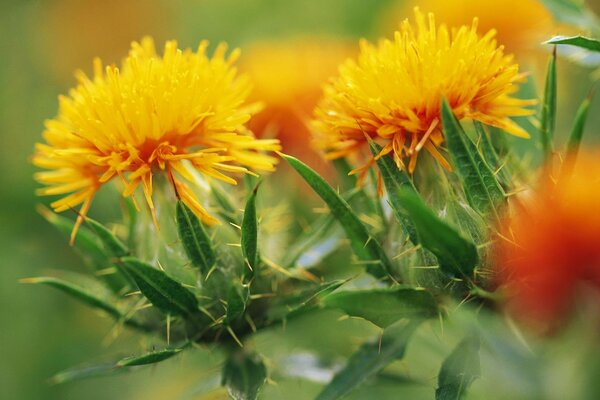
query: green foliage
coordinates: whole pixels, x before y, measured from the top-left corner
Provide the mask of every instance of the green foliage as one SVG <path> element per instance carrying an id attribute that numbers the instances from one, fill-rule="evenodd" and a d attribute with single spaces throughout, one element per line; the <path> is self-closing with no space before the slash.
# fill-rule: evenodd
<path id="1" fill-rule="evenodd" d="M 166 349 L 155 351 L 139 356 L 133 356 L 125 358 L 120 360 L 116 363 L 116 367 L 122 368 L 123 367 L 129 367 L 146 365 L 153 364 L 160 362 L 173 357 L 180 353 L 184 348 L 166 348 Z"/>
<path id="2" fill-rule="evenodd" d="M 342 226 L 350 241 L 352 248 L 359 259 L 368 263 L 374 263 L 381 267 L 382 270 L 378 270 L 369 265 L 368 270 L 376 276 L 381 277 L 391 273 L 391 264 L 387 256 L 376 239 L 371 236 L 365 226 L 356 215 L 345 200 L 321 177 L 314 171 L 305 164 L 293 157 L 285 155 L 284 158 L 304 179 L 325 202 L 329 207 L 332 214 Z"/>
<path id="3" fill-rule="evenodd" d="M 321 304 L 321 300 L 348 281 L 346 280 L 339 280 L 335 281 L 316 285 L 307 289 L 303 289 L 296 292 L 290 293 L 285 297 L 276 300 L 270 308 L 268 316 L 271 321 L 282 321 L 293 317 L 316 308 Z"/>
<path id="4" fill-rule="evenodd" d="M 216 256 L 212 245 L 211 240 L 199 219 L 182 201 L 178 200 L 177 204 L 176 215 L 178 232 L 183 246 L 188 257 L 191 261 L 193 265 L 199 268 L 202 274 L 206 275 L 214 265 L 216 261 Z"/>
<path id="5" fill-rule="evenodd" d="M 474 244 L 462 236 L 452 227 L 436 216 L 431 210 L 426 207 L 418 196 L 411 192 L 405 191 L 398 194 L 399 199 L 407 210 L 416 228 L 419 241 L 422 245 L 436 256 L 440 265 L 440 269 L 446 274 L 452 277 L 460 277 L 469 276 L 478 263 L 478 257 L 477 250 Z"/>
<path id="6" fill-rule="evenodd" d="M 566 154 L 565 165 L 572 166 L 576 158 L 583 135 L 586 122 L 591 101 L 591 95 L 582 102 L 577 112 L 567 145 Z"/>
<path id="7" fill-rule="evenodd" d="M 426 291 L 409 288 L 394 288 L 392 289 L 378 289 L 337 292 L 326 297 L 323 302 L 326 307 L 340 309 L 351 316 L 363 318 L 382 328 L 386 328 L 401 319 L 423 319 L 434 317 L 438 312 L 436 303 L 431 294 Z"/>
<path id="8" fill-rule="evenodd" d="M 267 377 L 267 373 L 266 368 L 261 358 L 257 355 L 253 353 L 240 352 L 231 353 L 223 368 L 222 375 L 222 384 L 226 386 L 229 394 L 233 400 L 256 400 L 259 392 Z"/>
<path id="9" fill-rule="evenodd" d="M 454 165 L 461 180 L 465 193 L 470 205 L 476 210 L 485 215 L 490 212 L 497 218 L 499 214 L 499 208 L 506 198 L 496 177 L 475 146 L 465 133 L 461 125 L 454 115 L 447 101 L 443 98 L 441 107 L 443 124 L 446 141 Z"/>
<path id="10" fill-rule="evenodd" d="M 479 353 L 480 345 L 480 340 L 478 336 L 470 336 L 461 341 L 443 363 L 438 378 L 438 387 L 436 391 L 436 400 L 458 400 L 463 399 L 466 392 L 471 383 L 481 374 Z"/>
<path id="11" fill-rule="evenodd" d="M 83 226 L 80 228 L 73 244 L 74 247 L 79 254 L 97 272 L 101 272 L 112 266 L 109 255 L 106 252 L 95 234 Z M 75 227 L 75 222 L 70 219 L 52 212 L 44 207 L 39 207 L 38 210 L 43 217 L 68 238 Z M 115 270 L 114 273 L 106 274 L 107 273 L 100 274 L 100 279 L 115 293 L 119 292 L 128 285 L 125 278 L 119 271 Z"/>
<path id="12" fill-rule="evenodd" d="M 73 297 L 83 303 L 93 308 L 96 308 L 101 310 L 118 320 L 124 320 L 125 317 L 118 308 L 109 302 L 99 297 L 85 289 L 76 285 L 57 278 L 49 277 L 38 277 L 34 278 L 21 279 L 21 283 L 34 284 L 41 284 L 50 286 L 56 288 L 65 293 Z"/>
<path id="13" fill-rule="evenodd" d="M 147 264 L 133 257 L 123 257 L 118 265 L 132 277 L 140 290 L 154 306 L 166 313 L 175 315 L 188 316 L 198 312 L 198 302 L 194 294 L 189 290 L 185 288 L 177 281 L 169 277 L 166 273 Z"/>
<path id="14" fill-rule="evenodd" d="M 572 36 L 568 37 L 562 36 L 558 36 L 551 39 L 546 42 L 547 44 L 564 45 L 569 45 L 581 48 L 587 50 L 595 52 L 600 52 L 600 41 L 595 39 L 582 36 Z"/>
<path id="15" fill-rule="evenodd" d="M 123 242 L 113 233 L 103 225 L 96 221 L 90 218 L 86 217 L 85 222 L 97 236 L 104 246 L 108 254 L 114 257 L 123 257 L 128 255 L 129 251 Z"/>
<path id="16" fill-rule="evenodd" d="M 556 49 L 555 49 L 548 63 L 544 91 L 544 96 L 541 109 L 540 124 L 540 135 L 544 152 L 547 160 L 551 155 L 553 149 L 552 145 L 556 122 L 556 102 L 557 92 Z"/>
<path id="17" fill-rule="evenodd" d="M 376 162 L 382 177 L 387 193 L 389 202 L 398 221 L 412 242 L 416 245 L 417 241 L 416 230 L 412 221 L 399 198 L 399 193 L 403 190 L 411 191 L 417 193 L 415 188 L 412 182 L 404 170 L 400 170 L 393 161 L 392 156 L 387 156 L 379 157 Z M 374 157 L 378 155 L 381 151 L 381 146 L 369 139 L 369 146 Z"/>
<path id="18" fill-rule="evenodd" d="M 241 240 L 242 251 L 248 268 L 244 274 L 246 280 L 252 280 L 256 274 L 259 266 L 258 232 L 258 225 L 256 209 L 256 197 L 258 189 L 257 185 L 252 191 L 247 200 L 242 223 Z"/>
<path id="19" fill-rule="evenodd" d="M 319 393 L 316 400 L 332 400 L 339 399 L 349 394 L 367 380 L 374 376 L 391 363 L 402 358 L 405 354 L 406 348 L 411 337 L 421 321 L 417 320 L 404 324 L 394 325 L 385 330 L 379 340 L 363 344 L 350 358 L 344 368 L 336 374 L 332 381 Z"/>
<path id="20" fill-rule="evenodd" d="M 237 320 L 244 315 L 248 301 L 249 297 L 249 293 L 247 288 L 243 287 L 239 287 L 232 285 L 229 289 L 227 301 L 226 318 L 226 323 L 231 324 Z"/>

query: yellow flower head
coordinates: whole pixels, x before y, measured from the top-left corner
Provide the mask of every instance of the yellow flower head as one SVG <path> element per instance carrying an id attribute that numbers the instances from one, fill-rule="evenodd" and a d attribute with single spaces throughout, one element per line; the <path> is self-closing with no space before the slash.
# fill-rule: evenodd
<path id="1" fill-rule="evenodd" d="M 386 10 L 387 19 L 391 19 L 389 25 L 396 27 L 399 20 L 411 11 L 415 5 L 434 13 L 438 21 L 453 26 L 458 26 L 470 23 L 475 16 L 479 19 L 479 28 L 484 32 L 493 29 L 497 31 L 497 40 L 505 46 L 507 50 L 516 54 L 519 60 L 528 59 L 533 55 L 532 50 L 543 49 L 542 42 L 554 34 L 555 24 L 551 14 L 546 8 L 541 0 L 454 0 L 450 3 L 446 0 L 412 0 L 406 3 L 401 1 L 393 10 Z"/>
<path id="2" fill-rule="evenodd" d="M 467 118 L 500 128 L 518 137 L 528 137 L 527 133 L 509 118 L 533 113 L 524 107 L 536 103 L 532 100 L 521 100 L 512 96 L 518 89 L 517 83 L 524 79 L 512 57 L 504 54 L 502 46 L 497 46 L 493 30 L 482 36 L 477 35 L 477 19 L 469 26 L 451 29 L 443 25 L 437 26 L 432 13 L 427 18 L 415 7 L 416 28 L 406 19 L 392 40 L 383 39 L 376 46 L 362 39 L 360 46 L 360 53 L 357 60 L 350 59 L 341 66 L 339 76 L 331 80 L 324 90 L 324 96 L 315 111 L 314 134 L 315 145 L 324 151 L 329 159 L 347 156 L 361 150 L 366 142 L 366 134 L 384 146 L 380 155 L 392 153 L 399 168 L 404 168 L 404 158 L 411 158 L 408 167 L 409 173 L 414 170 L 419 151 L 424 148 L 446 168 L 451 168 L 437 148 L 444 142 L 441 126 L 440 106 L 442 97 L 447 99 L 458 119 Z"/>
<path id="3" fill-rule="evenodd" d="M 222 172 L 250 172 L 246 167 L 258 170 L 273 170 L 275 159 L 256 150 L 279 150 L 277 140 L 257 140 L 244 126 L 256 108 L 253 104 L 246 105 L 245 100 L 251 88 L 248 78 L 236 76 L 236 69 L 232 66 L 239 54 L 238 49 L 226 57 L 226 44 L 219 45 L 211 58 L 206 55 L 207 42 L 201 42 L 196 53 L 189 49 L 179 50 L 175 41 L 166 42 L 163 57 L 157 55 L 152 38 L 145 38 L 140 43 L 134 42 L 120 70 L 114 66 L 103 67 L 100 60 L 95 59 L 93 79 L 81 72 L 77 73 L 78 85 L 66 96 L 60 96 L 59 116 L 46 122 L 45 144 L 37 144 L 32 163 L 49 171 L 36 173 L 36 179 L 47 186 L 38 191 L 43 195 L 66 195 L 51 204 L 55 212 L 61 212 L 83 203 L 76 227 L 80 224 L 99 188 L 112 179 L 117 178 L 124 183 L 123 196 L 131 196 L 140 185 L 149 207 L 153 213 L 152 188 L 153 174 L 164 171 L 168 174 L 180 198 L 206 223 L 217 222 L 204 209 L 186 182 L 195 182 L 194 172 L 235 184 L 236 181 Z"/>

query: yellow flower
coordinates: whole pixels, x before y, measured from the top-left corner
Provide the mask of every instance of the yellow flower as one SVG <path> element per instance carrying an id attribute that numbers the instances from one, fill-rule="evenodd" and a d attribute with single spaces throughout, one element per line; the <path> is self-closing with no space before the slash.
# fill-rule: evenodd
<path id="1" fill-rule="evenodd" d="M 315 111 L 314 134 L 315 145 L 324 151 L 329 159 L 347 156 L 364 148 L 367 135 L 384 145 L 379 157 L 392 152 L 398 168 L 404 168 L 404 158 L 409 157 L 408 171 L 414 171 L 419 151 L 424 148 L 446 168 L 451 168 L 438 149 L 444 139 L 441 127 L 440 106 L 442 97 L 446 98 L 458 119 L 468 118 L 500 128 L 518 137 L 528 137 L 527 133 L 509 118 L 533 114 L 525 107 L 536 102 L 512 97 L 523 78 L 511 56 L 503 54 L 503 46 L 497 46 L 493 30 L 482 36 L 477 35 L 477 19 L 470 25 L 451 30 L 444 25 L 437 26 L 432 13 L 427 18 L 415 7 L 416 29 L 408 20 L 404 21 L 392 40 L 382 39 L 377 46 L 361 40 L 359 59 L 346 61 L 340 68 L 340 74 L 325 87 L 324 96 Z M 352 172 L 364 171 L 373 162 L 370 163 Z"/>
<path id="2" fill-rule="evenodd" d="M 553 36 L 555 25 L 551 14 L 540 0 L 454 0 L 450 3 L 446 0 L 413 0 L 406 3 L 401 1 L 393 10 L 386 10 L 386 19 L 390 20 L 386 25 L 396 27 L 399 20 L 403 19 L 412 9 L 416 5 L 435 14 L 437 20 L 450 26 L 469 25 L 474 17 L 478 17 L 480 30 L 485 32 L 494 29 L 497 33 L 496 38 L 509 51 L 516 54 L 519 60 L 528 59 L 533 55 L 532 50 L 538 49 L 543 50 L 542 42 Z"/>
<path id="3" fill-rule="evenodd" d="M 239 56 L 238 49 L 226 57 L 226 44 L 219 45 L 211 58 L 206 55 L 207 41 L 201 42 L 196 53 L 189 49 L 179 50 L 175 41 L 166 42 L 163 57 L 157 55 L 152 38 L 144 38 L 140 43 L 134 42 L 120 70 L 112 65 L 104 68 L 100 60 L 95 59 L 93 79 L 77 72 L 78 84 L 67 96 L 60 96 L 59 116 L 46 122 L 45 144 L 37 144 L 33 160 L 34 165 L 50 170 L 36 173 L 36 180 L 48 186 L 39 190 L 41 195 L 67 195 L 51 204 L 55 212 L 62 212 L 83 203 L 72 239 L 99 188 L 112 179 L 117 178 L 124 183 L 123 196 L 132 196 L 141 185 L 147 203 L 153 214 L 152 183 L 154 174 L 163 171 L 168 174 L 179 197 L 206 223 L 217 222 L 204 209 L 186 182 L 195 182 L 195 172 L 233 184 L 237 182 L 223 172 L 249 173 L 248 167 L 257 170 L 274 170 L 275 158 L 256 150 L 279 150 L 277 140 L 257 140 L 244 126 L 257 106 L 244 104 L 252 86 L 246 76 L 238 77 L 232 65 Z"/>

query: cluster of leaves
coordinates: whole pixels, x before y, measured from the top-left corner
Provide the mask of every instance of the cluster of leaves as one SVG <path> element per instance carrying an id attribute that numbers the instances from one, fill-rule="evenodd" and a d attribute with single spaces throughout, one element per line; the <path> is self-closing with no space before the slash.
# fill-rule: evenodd
<path id="1" fill-rule="evenodd" d="M 383 330 L 380 336 L 362 344 L 317 396 L 319 400 L 342 398 L 404 356 L 413 335 L 425 321 L 448 317 L 448 306 L 469 300 L 483 307 L 493 306 L 494 294 L 487 278 L 491 265 L 489 250 L 489 230 L 498 222 L 507 205 L 507 193 L 514 189 L 509 157 L 502 144 L 489 135 L 493 128 L 476 123 L 466 131 L 443 99 L 442 120 L 447 147 L 455 172 L 431 171 L 436 165 L 423 166 L 423 174 L 412 177 L 398 169 L 390 156 L 376 158 L 376 166 L 386 194 L 382 200 L 376 195 L 377 176 L 364 187 L 356 187 L 345 162 L 339 162 L 342 191 L 334 188 L 316 172 L 292 156 L 282 156 L 325 203 L 329 210 L 290 242 L 280 260 L 272 262 L 261 253 L 260 211 L 257 207 L 258 185 L 250 179 L 242 216 L 235 201 L 218 187 L 212 187 L 213 201 L 225 226 L 217 230 L 207 227 L 179 200 L 174 210 L 178 241 L 175 245 L 185 254 L 183 273 L 144 254 L 137 246 L 135 213 L 131 214 L 125 235 L 88 218 L 78 234 L 74 246 L 95 271 L 94 289 L 54 277 L 31 278 L 24 281 L 53 286 L 114 318 L 118 324 L 166 339 L 166 347 L 152 352 L 116 360 L 108 364 L 66 371 L 55 376 L 56 383 L 122 371 L 164 361 L 197 344 L 219 345 L 227 356 L 222 372 L 222 382 L 233 399 L 255 399 L 269 375 L 263 358 L 244 345 L 252 334 L 314 309 L 329 308 L 370 322 Z M 436 399 L 462 399 L 470 385 L 480 374 L 480 332 L 469 332 L 439 366 Z M 326 255 L 350 249 L 354 260 L 371 278 L 369 287 L 352 284 L 354 276 L 341 280 L 314 280 Z M 550 61 L 541 115 L 541 139 L 546 156 L 551 158 L 556 107 L 556 72 L 554 56 Z M 587 98 L 578 113 L 569 144 L 569 157 L 574 157 L 582 136 L 589 103 Z M 69 234 L 74 225 L 70 220 L 42 209 L 43 215 L 59 229 Z M 556 42 L 597 48 L 599 42 L 572 38 Z M 374 156 L 380 152 L 380 145 L 372 141 L 368 143 Z"/>

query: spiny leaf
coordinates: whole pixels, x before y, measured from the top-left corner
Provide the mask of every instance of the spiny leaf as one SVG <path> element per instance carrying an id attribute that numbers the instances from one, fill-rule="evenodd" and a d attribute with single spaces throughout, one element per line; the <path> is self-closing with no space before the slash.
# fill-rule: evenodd
<path id="1" fill-rule="evenodd" d="M 129 326 L 144 330 L 148 329 L 144 325 L 132 319 L 127 318 L 116 306 L 92 293 L 84 288 L 69 282 L 53 277 L 38 277 L 23 279 L 19 282 L 30 284 L 44 284 L 56 288 L 80 301 L 88 306 L 102 310 L 111 316 Z"/>
<path id="2" fill-rule="evenodd" d="M 339 308 L 349 315 L 366 319 L 384 329 L 403 318 L 411 319 L 416 318 L 426 319 L 437 315 L 437 304 L 429 292 L 408 288 L 395 288 L 393 289 L 377 289 L 339 292 L 327 296 L 323 302 L 326 307 L 333 308 Z"/>
<path id="3" fill-rule="evenodd" d="M 216 261 L 216 256 L 212 246 L 211 240 L 198 217 L 181 201 L 177 201 L 176 214 L 177 224 L 179 236 L 181 240 L 186 253 L 194 266 L 198 267 L 205 276 L 214 265 Z"/>
<path id="4" fill-rule="evenodd" d="M 493 212 L 498 219 L 499 213 L 497 208 L 505 199 L 502 189 L 492 171 L 484 160 L 474 144 L 467 136 L 459 122 L 454 115 L 446 99 L 442 99 L 442 117 L 446 141 L 450 153 L 455 167 L 463 183 L 465 192 L 468 200 L 472 207 L 483 214 Z"/>
<path id="5" fill-rule="evenodd" d="M 120 369 L 116 368 L 114 362 L 105 364 L 81 367 L 77 367 L 66 370 L 59 373 L 50 378 L 50 383 L 55 384 L 61 384 L 75 381 L 83 379 L 105 376 L 112 375 L 116 373 L 127 371 L 124 369 Z"/>
<path id="6" fill-rule="evenodd" d="M 396 327 L 395 325 L 384 331 L 381 341 L 376 341 L 363 344 L 360 349 L 351 356 L 346 365 L 320 393 L 315 400 L 332 400 L 339 399 L 349 394 L 368 379 L 376 375 L 388 365 L 404 356 L 407 345 L 413 333 L 421 322 L 412 320 L 410 323 Z"/>
<path id="7" fill-rule="evenodd" d="M 544 96 L 541 110 L 540 125 L 540 132 L 542 144 L 546 159 L 549 159 L 553 150 L 553 140 L 555 128 L 556 116 L 557 81 L 556 60 L 556 48 L 548 63 L 545 83 Z"/>
<path id="8" fill-rule="evenodd" d="M 436 400 L 458 400 L 463 399 L 470 384 L 481 374 L 479 353 L 480 345 L 480 340 L 478 336 L 474 336 L 466 338 L 460 342 L 450 355 L 446 359 L 443 363 L 438 378 L 438 387 L 436 390 Z"/>
<path id="9" fill-rule="evenodd" d="M 181 352 L 184 348 L 169 348 L 142 355 L 124 358 L 119 361 L 96 365 L 88 365 L 81 367 L 77 367 L 66 370 L 57 374 L 50 379 L 50 382 L 54 384 L 60 384 L 90 378 L 112 375 L 126 371 L 130 367 L 142 366 L 157 363 L 173 357 Z"/>
<path id="10" fill-rule="evenodd" d="M 164 272 L 149 265 L 133 257 L 124 257 L 118 265 L 126 271 L 134 279 L 140 290 L 154 306 L 166 313 L 185 316 L 198 312 L 198 302 L 194 294 L 184 287 L 178 282 L 171 278 Z"/>
<path id="11" fill-rule="evenodd" d="M 80 227 L 74 242 L 74 246 L 81 257 L 97 271 L 104 270 L 112 265 L 111 261 L 95 235 L 85 227 Z M 37 211 L 49 222 L 62 233 L 68 237 L 74 229 L 75 221 L 57 214 L 44 207 L 40 206 Z M 117 271 L 113 274 L 102 274 L 100 277 L 114 293 L 119 293 L 124 287 L 128 285 L 127 281 L 122 274 Z"/>
<path id="12" fill-rule="evenodd" d="M 249 354 L 242 352 L 235 352 L 230 355 L 224 366 L 222 374 L 222 384 L 226 386 L 229 394 L 234 400 L 256 400 L 259 392 L 267 377 L 267 370 L 261 358 L 257 355 L 253 353 Z"/>
<path id="13" fill-rule="evenodd" d="M 544 43 L 550 44 L 561 45 L 570 45 L 578 47 L 587 50 L 595 52 L 600 52 L 600 41 L 595 39 L 582 36 L 578 35 L 579 36 L 572 36 L 568 37 L 564 36 L 558 36 L 551 39 Z"/>
<path id="14" fill-rule="evenodd" d="M 124 358 L 120 360 L 116 363 L 116 367 L 128 367 L 139 366 L 157 363 L 173 357 L 181 352 L 184 348 L 166 348 L 166 349 L 155 351 L 139 356 L 135 356 Z"/>
<path id="15" fill-rule="evenodd" d="M 123 314 L 113 305 L 91 293 L 79 286 L 53 277 L 38 277 L 34 278 L 21 279 L 20 283 L 37 284 L 42 284 L 54 287 L 66 293 L 91 307 L 100 309 L 112 316 L 118 319 L 122 318 Z"/>
<path id="16" fill-rule="evenodd" d="M 90 218 L 86 217 L 85 222 L 97 236 L 103 244 L 110 255 L 116 257 L 123 257 L 129 254 L 129 250 L 127 248 L 120 239 L 115 236 L 110 230 L 100 223 Z"/>
<path id="17" fill-rule="evenodd" d="M 389 155 L 380 157 L 376 161 L 384 183 L 390 204 L 398 221 L 401 225 L 403 229 L 413 243 L 417 243 L 416 231 L 414 226 L 406 211 L 397 197 L 398 191 L 402 189 L 416 191 L 412 182 L 404 170 L 400 170 Z M 370 149 L 374 157 L 380 153 L 382 148 L 369 138 L 369 143 Z"/>
<path id="18" fill-rule="evenodd" d="M 476 247 L 473 243 L 462 236 L 452 227 L 436 216 L 422 201 L 418 196 L 411 192 L 407 191 L 403 191 L 398 194 L 400 201 L 408 212 L 416 228 L 420 243 L 427 249 L 436 256 L 440 265 L 440 269 L 446 274 L 453 277 L 461 277 L 471 274 L 474 268 L 478 263 L 478 255 Z"/>
<path id="19" fill-rule="evenodd" d="M 391 273 L 391 264 L 387 256 L 377 241 L 369 234 L 368 230 L 352 210 L 346 201 L 321 177 L 312 169 L 294 157 L 286 155 L 281 155 L 304 179 L 325 202 L 329 207 L 331 212 L 341 225 L 349 238 L 352 248 L 359 259 L 363 261 L 370 262 L 376 261 L 381 266 L 381 270 L 368 267 L 368 271 L 376 277 L 382 277 Z"/>
<path id="20" fill-rule="evenodd" d="M 244 274 L 247 280 L 255 276 L 259 264 L 258 241 L 258 225 L 256 209 L 256 197 L 258 188 L 258 184 L 250 194 L 247 200 L 242 221 L 241 240 L 242 252 L 249 265 L 248 271 Z"/>

